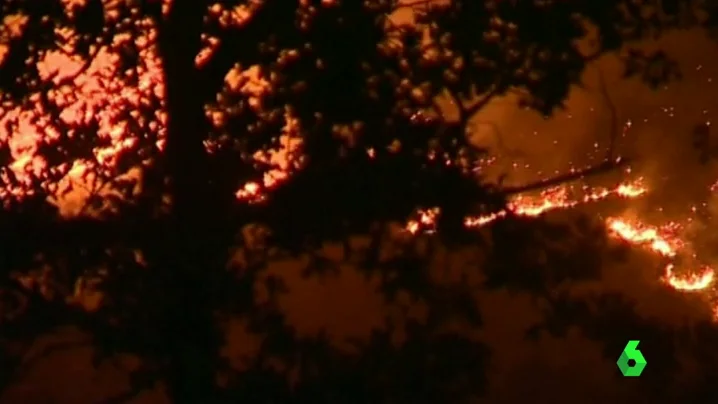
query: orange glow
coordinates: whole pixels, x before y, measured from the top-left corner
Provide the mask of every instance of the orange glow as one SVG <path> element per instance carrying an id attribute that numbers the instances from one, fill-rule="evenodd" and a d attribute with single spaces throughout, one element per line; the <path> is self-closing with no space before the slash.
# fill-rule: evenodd
<path id="1" fill-rule="evenodd" d="M 439 208 L 432 208 L 430 209 L 424 209 L 418 210 L 417 214 L 417 218 L 408 222 L 406 228 L 411 234 L 416 234 L 420 232 L 431 233 L 435 231 L 436 220 L 440 212 Z"/>
<path id="2" fill-rule="evenodd" d="M 108 181 L 128 173 L 118 168 L 119 162 L 145 149 L 148 159 L 153 154 L 149 149 L 161 150 L 163 142 L 165 113 L 153 105 L 160 105 L 163 93 L 162 68 L 154 46 L 155 30 L 151 19 L 138 19 L 132 23 L 139 34 L 133 36 L 119 28 L 111 43 L 94 45 L 90 49 L 91 58 L 87 61 L 77 54 L 75 48 L 79 34 L 68 27 L 55 31 L 57 48 L 36 55 L 31 61 L 41 81 L 52 84 L 49 89 L 28 94 L 30 102 L 19 104 L 5 98 L 0 106 L 0 146 L 9 149 L 13 162 L 0 170 L 0 197 L 5 204 L 10 200 L 21 200 L 38 192 L 46 193 L 60 208 L 63 213 L 71 215 L 78 212 L 65 210 L 68 200 L 70 205 L 82 205 L 81 199 L 103 187 Z M 50 163 L 40 151 L 41 146 L 68 150 L 67 144 L 94 136 L 92 153 L 75 156 L 67 153 L 67 161 L 59 163 Z M 132 46 L 138 53 L 138 67 L 121 71 L 122 46 Z M 65 10 L 70 16 L 81 1 L 64 1 Z M 23 20 L 16 18 L 10 21 L 6 17 L 5 24 L 13 23 L 16 29 Z M 108 21 L 117 18 L 110 7 L 107 11 Z M 137 127 L 146 128 L 147 133 L 138 132 Z M 155 139 L 151 144 L 144 139 Z"/>
<path id="3" fill-rule="evenodd" d="M 632 182 L 621 184 L 612 189 L 604 188 L 590 189 L 586 186 L 581 189 L 583 196 L 573 199 L 569 196 L 571 189 L 565 186 L 555 187 L 543 192 L 537 197 L 530 197 L 520 195 L 510 202 L 506 210 L 486 215 L 466 218 L 465 225 L 473 228 L 483 226 L 505 216 L 510 213 L 515 215 L 535 217 L 556 209 L 565 209 L 577 206 L 581 204 L 595 202 L 614 196 L 625 198 L 634 198 L 643 195 L 647 190 L 641 185 L 643 180 L 639 179 Z"/>
<path id="4" fill-rule="evenodd" d="M 686 291 L 695 291 L 707 289 L 712 284 L 715 275 L 715 271 L 708 267 L 703 268 L 700 272 L 683 277 L 678 276 L 673 273 L 673 265 L 669 264 L 666 268 L 665 274 L 663 280 L 676 289 Z"/>
<path id="5" fill-rule="evenodd" d="M 593 189 L 583 188 L 583 196 L 571 198 L 569 186 L 556 187 L 543 192 L 538 197 L 520 196 L 509 202 L 507 209 L 487 215 L 466 218 L 464 224 L 470 228 L 479 228 L 509 215 L 536 217 L 556 209 L 566 209 L 587 203 L 600 201 L 610 197 L 631 199 L 639 197 L 647 193 L 648 189 L 642 185 L 643 181 L 641 179 L 621 184 L 612 189 L 604 188 Z M 609 235 L 638 247 L 642 247 L 668 259 L 673 259 L 679 256 L 682 250 L 687 247 L 686 242 L 676 235 L 675 229 L 680 226 L 673 222 L 661 227 L 652 226 L 622 217 L 610 217 L 605 222 Z M 676 290 L 688 292 L 707 291 L 713 284 L 716 270 L 707 266 L 681 274 L 675 273 L 675 263 L 668 263 L 664 268 L 660 281 Z M 438 209 L 418 211 L 419 219 L 410 220 L 404 229 L 412 235 L 421 232 L 433 232 L 436 219 L 439 213 Z M 718 302 L 714 310 L 718 321 Z"/>
<path id="6" fill-rule="evenodd" d="M 79 34 L 68 27 L 55 31 L 56 49 L 39 52 L 29 61 L 28 69 L 35 69 L 41 81 L 52 85 L 50 89 L 31 91 L 23 102 L 7 100 L 0 93 L 0 148 L 7 149 L 12 160 L 6 167 L 0 167 L 0 203 L 22 200 L 39 192 L 47 193 L 66 215 L 79 214 L 77 209 L 61 209 L 66 206 L 81 204 L 86 195 L 102 189 L 103 181 L 129 174 L 121 162 L 125 157 L 138 157 L 135 166 L 145 164 L 164 149 L 166 114 L 163 110 L 164 83 L 162 66 L 155 45 L 157 33 L 151 18 L 132 19 L 132 29 L 118 29 L 110 43 L 93 45 L 89 61 L 77 54 L 76 44 Z M 546 213 L 612 198 L 635 199 L 649 192 L 640 178 L 609 188 L 597 188 L 561 186 L 550 189 L 537 196 L 520 195 L 510 201 L 506 209 L 486 215 L 464 218 L 467 228 L 479 228 L 510 215 L 536 217 Z M 259 152 L 252 156 L 253 162 L 266 168 L 261 176 L 239 187 L 235 195 L 240 202 L 260 203 L 268 197 L 270 191 L 303 165 L 299 120 L 289 111 L 284 112 L 285 127 L 277 135 L 280 143 L 275 150 Z M 685 253 L 687 243 L 670 231 L 669 226 L 657 227 L 624 217 L 606 219 L 607 230 L 613 237 L 649 250 L 670 261 Z M 252 110 L 261 111 L 266 97 L 274 90 L 257 66 L 238 66 L 226 74 L 224 91 L 244 97 Z M 677 272 L 674 262 L 665 265 L 661 281 L 676 290 L 698 292 L 711 289 L 716 272 L 710 267 Z M 215 4 L 209 7 L 209 14 L 226 27 L 243 25 L 260 2 L 251 1 L 231 9 Z M 440 212 L 438 208 L 419 209 L 405 226 L 409 234 L 434 233 Z M 51 162 L 41 152 L 42 148 L 59 149 L 72 142 L 85 141 L 89 136 L 95 148 L 81 156 L 68 154 L 65 162 Z M 0 20 L 0 39 L 10 41 L 19 37 L 27 24 L 27 16 L 9 15 Z M 228 112 L 220 106 L 209 105 L 206 116 L 217 129 L 228 121 Z M 196 58 L 196 65 L 201 68 L 218 46 L 218 38 L 203 37 L 204 48 Z M 137 52 L 138 65 L 128 69 L 120 64 L 125 47 Z M 108 6 L 107 21 L 114 24 L 125 23 L 117 11 Z M 64 0 L 65 11 L 69 17 L 84 0 Z M 0 65 L 7 57 L 8 43 L 0 43 Z M 209 139 L 206 143 L 208 154 L 219 145 Z M 171 2 L 164 0 L 162 10 L 166 12 Z M 368 155 L 375 156 L 377 151 L 369 148 Z M 75 192 L 65 195 L 64 190 L 74 188 Z M 718 181 L 711 189 L 718 190 Z M 441 158 L 430 154 L 429 159 Z"/>
<path id="7" fill-rule="evenodd" d="M 633 224 L 624 219 L 614 218 L 609 218 L 607 221 L 607 228 L 616 236 L 637 245 L 644 245 L 659 254 L 668 257 L 675 257 L 678 249 L 682 246 L 681 240 L 673 238 L 669 238 L 661 234 L 658 229 L 638 224 Z"/>

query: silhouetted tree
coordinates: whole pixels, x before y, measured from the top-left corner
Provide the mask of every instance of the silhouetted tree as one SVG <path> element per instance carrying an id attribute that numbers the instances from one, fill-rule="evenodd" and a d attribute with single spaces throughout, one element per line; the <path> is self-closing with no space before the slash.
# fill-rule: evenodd
<path id="1" fill-rule="evenodd" d="M 6 113 L 4 136 L 39 136 L 27 154 L 1 136 L 4 159 L 0 179 L 6 190 L 2 217 L 4 284 L 27 282 L 29 270 L 47 264 L 45 281 L 30 293 L 28 312 L 51 310 L 55 323 L 81 324 L 94 335 L 99 357 L 124 352 L 140 355 L 144 365 L 132 374 L 133 389 L 117 403 L 163 380 L 173 403 L 256 401 L 275 402 L 463 402 L 481 392 L 480 378 L 487 354 L 475 340 L 441 334 L 446 318 L 458 315 L 466 324 L 480 323 L 470 290 L 430 285 L 428 270 L 431 256 L 413 243 L 402 244 L 398 255 L 386 260 L 378 254 L 386 223 L 404 220 L 418 208 L 439 208 L 438 234 L 450 242 L 465 240 L 463 219 L 467 213 L 501 210 L 509 193 L 540 187 L 612 168 L 616 157 L 608 152 L 607 163 L 581 172 L 516 189 L 504 189 L 487 184 L 473 168 L 486 151 L 468 143 L 467 120 L 497 96 L 518 91 L 525 105 L 547 115 L 560 106 L 590 60 L 672 28 L 704 24 L 699 2 L 638 3 L 631 1 L 454 1 L 444 4 L 383 1 L 260 1 L 212 3 L 200 1 L 66 2 L 4 1 L 6 45 L 0 47 L 0 87 Z M 350 235 L 371 233 L 376 239 L 362 259 L 365 267 L 382 271 L 388 297 L 403 289 L 432 307 L 426 325 L 411 325 L 407 343 L 397 350 L 379 333 L 353 357 L 332 352 L 323 341 L 299 340 L 272 306 L 255 307 L 251 290 L 266 259 L 247 253 L 240 272 L 225 269 L 240 228 L 258 222 L 271 234 L 268 243 L 281 251 L 313 253 L 315 266 L 330 265 L 314 253 L 327 240 L 347 242 Z M 246 371 L 233 374 L 222 387 L 216 377 L 229 371 L 219 358 L 223 315 L 248 316 L 254 331 L 267 335 L 258 356 Z M 69 191 L 55 184 L 76 173 L 79 169 L 90 186 L 88 204 L 77 217 L 60 219 L 44 201 Z M 638 74 L 654 85 L 675 76 L 675 68 L 662 53 L 647 55 L 626 51 L 626 75 Z M 282 175 L 261 179 L 276 164 L 255 157 L 288 139 L 299 141 L 299 149 Z M 91 313 L 66 302 L 78 281 L 100 280 L 103 300 Z M 266 362 L 275 357 L 302 371 L 298 386 L 290 386 L 285 374 L 274 372 Z M 497 262 L 506 270 L 502 227 L 531 225 L 506 221 L 494 229 Z M 71 93 L 97 75 L 97 98 L 76 100 Z M 520 281 L 540 290 L 553 274 L 526 279 L 503 272 L 503 284 Z M 416 23 L 402 24 L 390 16 L 396 9 L 414 7 Z M 27 328 L 26 339 L 52 324 Z M 516 268 L 532 269 L 530 259 Z M 141 166 L 141 176 L 126 175 Z"/>

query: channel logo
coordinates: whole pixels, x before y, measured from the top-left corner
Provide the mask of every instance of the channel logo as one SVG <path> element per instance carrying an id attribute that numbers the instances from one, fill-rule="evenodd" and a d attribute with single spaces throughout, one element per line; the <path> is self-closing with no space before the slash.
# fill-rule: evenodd
<path id="1" fill-rule="evenodd" d="M 617 362 L 618 367 L 624 377 L 637 377 L 641 375 L 647 363 L 641 351 L 637 349 L 640 340 L 630 340 L 622 352 Z"/>

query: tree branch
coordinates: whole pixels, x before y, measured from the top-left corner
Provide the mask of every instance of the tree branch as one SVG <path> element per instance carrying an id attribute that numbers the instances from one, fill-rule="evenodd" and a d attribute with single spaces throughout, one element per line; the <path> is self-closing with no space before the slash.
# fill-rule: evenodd
<path id="1" fill-rule="evenodd" d="M 62 77 L 55 82 L 55 78 L 59 75 L 60 69 L 57 70 L 50 75 L 47 79 L 48 82 L 52 82 L 56 86 L 61 86 L 72 82 L 89 68 L 92 64 L 96 57 L 104 46 L 95 46 L 94 51 L 87 55 L 82 64 L 77 70 L 77 71 L 70 75 Z M 60 49 L 66 56 L 70 57 L 73 55 L 70 55 Z"/>
<path id="2" fill-rule="evenodd" d="M 460 104 L 463 109 L 463 112 L 465 119 L 469 119 L 480 110 L 486 106 L 497 94 L 498 96 L 500 86 L 497 82 L 490 91 L 472 105 L 468 107 L 465 107 L 461 104 Z"/>
<path id="3" fill-rule="evenodd" d="M 451 100 L 456 105 L 459 117 L 459 121 L 461 122 L 465 122 L 466 121 L 465 114 L 465 109 L 462 102 L 460 97 L 455 92 L 450 89 L 447 88 L 446 91 L 449 96 Z"/>
<path id="4" fill-rule="evenodd" d="M 226 29 L 221 29 L 216 34 L 219 42 L 209 58 L 202 65 L 198 66 L 199 96 L 203 101 L 214 101 L 217 93 L 222 90 L 226 74 L 238 63 L 243 67 L 248 67 L 262 62 L 262 56 L 257 42 L 258 38 L 262 40 L 272 33 L 270 27 L 294 24 L 295 10 L 290 7 L 289 2 L 286 6 L 279 3 L 265 1 L 254 4 L 248 18 L 242 21 L 241 25 Z"/>
<path id="5" fill-rule="evenodd" d="M 613 161 L 606 161 L 598 165 L 581 170 L 572 172 L 536 182 L 527 184 L 521 186 L 504 188 L 500 191 L 505 195 L 513 195 L 533 191 L 540 189 L 548 188 L 583 178 L 608 172 L 628 165 L 630 161 L 619 158 Z"/>
<path id="6" fill-rule="evenodd" d="M 451 89 L 445 88 L 446 92 L 457 107 L 459 116 L 459 124 L 465 126 L 466 126 L 471 117 L 488 104 L 500 92 L 500 83 L 497 81 L 493 88 L 487 92 L 477 101 L 470 106 L 466 106 L 465 103 L 457 93 Z M 440 111 L 440 109 L 436 108 Z"/>

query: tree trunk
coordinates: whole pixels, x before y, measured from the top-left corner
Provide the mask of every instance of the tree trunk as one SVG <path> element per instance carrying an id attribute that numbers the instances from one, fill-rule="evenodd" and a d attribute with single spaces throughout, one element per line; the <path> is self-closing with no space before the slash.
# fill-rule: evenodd
<path id="1" fill-rule="evenodd" d="M 171 210 L 164 240 L 159 241 L 161 252 L 156 266 L 160 273 L 163 290 L 157 292 L 167 296 L 160 326 L 166 346 L 168 394 L 174 403 L 215 403 L 219 401 L 216 385 L 217 360 L 220 341 L 217 326 L 213 318 L 212 290 L 214 276 L 222 269 L 223 253 L 227 246 L 222 244 L 214 227 L 219 225 L 220 208 L 210 186 L 209 167 L 203 143 L 208 131 L 208 123 L 204 115 L 203 100 L 194 93 L 199 82 L 199 73 L 193 61 L 201 48 L 202 24 L 207 5 L 205 1 L 193 0 L 189 1 L 175 1 L 159 32 L 159 46 L 165 74 L 165 99 L 168 116 L 164 172 L 170 182 Z"/>

